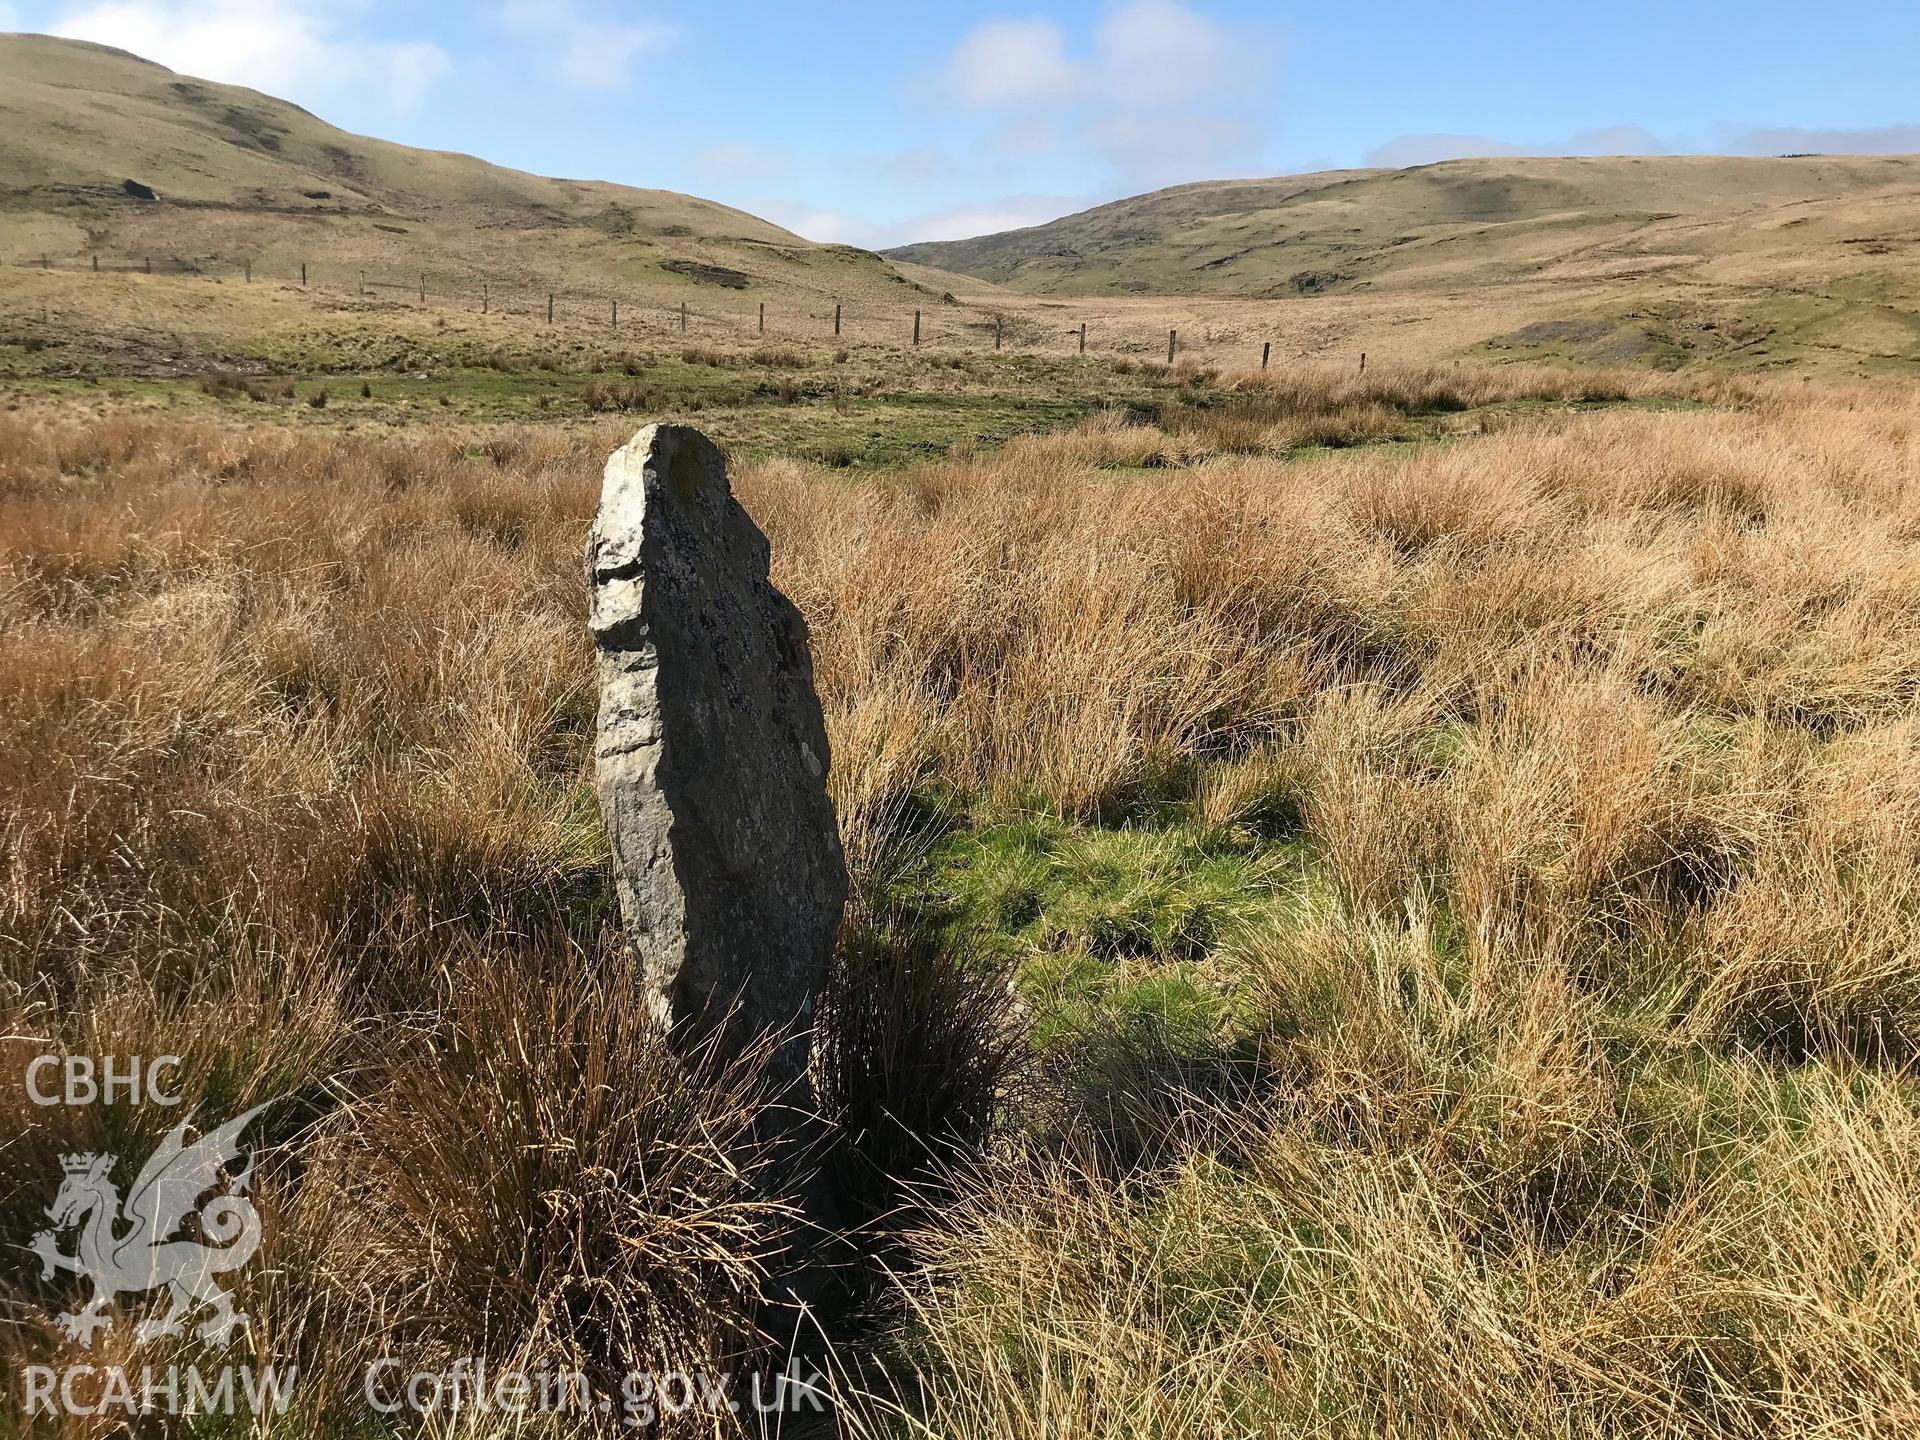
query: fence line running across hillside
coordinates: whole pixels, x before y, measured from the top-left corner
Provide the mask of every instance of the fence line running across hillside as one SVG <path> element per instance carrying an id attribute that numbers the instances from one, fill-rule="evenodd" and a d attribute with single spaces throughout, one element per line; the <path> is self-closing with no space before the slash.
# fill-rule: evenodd
<path id="1" fill-rule="evenodd" d="M 197 263 L 173 257 L 104 258 L 99 255 L 63 256 L 43 254 L 15 258 L 13 267 L 66 273 L 133 274 L 281 286 L 310 295 L 340 296 L 526 320 L 539 325 L 584 325 L 614 334 L 762 340 L 875 341 L 874 330 L 884 322 L 888 338 L 908 349 L 953 338 L 923 331 L 923 310 L 937 316 L 961 304 L 946 296 L 916 308 L 861 305 L 834 299 L 831 312 L 805 310 L 806 330 L 791 324 L 794 311 L 770 311 L 766 300 L 752 301 L 746 287 L 738 288 L 744 302 L 757 307 L 741 315 L 727 308 L 694 308 L 687 302 L 631 301 L 615 292 L 528 288 L 523 283 L 502 285 L 491 278 L 421 271 L 400 279 L 349 266 L 343 281 L 332 278 L 340 272 L 303 262 L 296 273 L 273 273 L 248 261 Z M 1120 349 L 1100 345 L 1084 318 L 1058 332 L 1032 322 L 1018 323 L 1001 313 L 965 305 L 961 312 L 984 317 L 960 324 L 962 339 L 977 331 L 983 349 L 1040 350 L 1064 354 L 1119 353 L 1159 357 L 1158 341 Z M 1164 358 L 1171 365 L 1183 351 L 1177 330 L 1168 329 Z M 1268 368 L 1273 343 L 1261 342 L 1259 369 Z"/>

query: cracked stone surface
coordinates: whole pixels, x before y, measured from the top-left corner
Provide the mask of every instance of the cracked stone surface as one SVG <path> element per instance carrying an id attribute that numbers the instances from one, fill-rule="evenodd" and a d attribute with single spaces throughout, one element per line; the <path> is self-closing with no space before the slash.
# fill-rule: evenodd
<path id="1" fill-rule="evenodd" d="M 630 942 L 638 955 L 650 1011 L 663 1026 L 712 1022 L 734 1007 L 740 1031 L 797 1033 L 808 1028 L 844 910 L 848 880 L 826 781 L 829 755 L 802 616 L 768 580 L 768 541 L 733 496 L 718 448 L 693 427 L 653 424 L 610 457 L 586 554 L 600 690 L 595 785 L 615 858 L 617 889 Z M 803 1075 L 806 1042 L 789 1038 L 777 1051 L 776 1070 Z"/>

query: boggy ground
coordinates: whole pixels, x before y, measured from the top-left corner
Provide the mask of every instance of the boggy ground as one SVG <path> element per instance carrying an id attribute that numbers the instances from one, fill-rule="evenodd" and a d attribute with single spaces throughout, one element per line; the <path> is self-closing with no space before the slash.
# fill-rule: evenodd
<path id="1" fill-rule="evenodd" d="M 861 477 L 775 455 L 742 463 L 736 485 L 810 625 L 855 893 L 822 1046 L 823 1091 L 887 1266 L 830 1325 L 848 1431 L 956 1436 L 1906 1435 L 1920 1406 L 1920 1102 L 1907 1071 L 1919 1033 L 1920 410 L 1911 391 L 1584 373 L 1378 370 L 1161 386 L 1152 408 Z M 753 1077 L 663 1054 L 630 999 L 589 775 L 593 696 L 578 559 L 603 457 L 637 419 L 380 430 L 32 403 L 0 415 L 0 996 L 14 1053 L 182 1054 L 187 1099 L 218 1115 L 267 1099 L 266 1251 L 237 1287 L 255 1351 L 302 1363 L 297 1429 L 366 1429 L 356 1366 L 380 1352 L 624 1368 L 738 1362 L 759 1288 L 798 1245 L 776 1177 L 750 1184 Z M 63 1151 L 142 1153 L 177 1116 L 128 1106 L 46 1111 L 10 1092 L 0 1110 L 0 1242 L 27 1243 Z M 65 1354 L 49 1319 L 72 1295 L 6 1267 L 10 1363 Z"/>

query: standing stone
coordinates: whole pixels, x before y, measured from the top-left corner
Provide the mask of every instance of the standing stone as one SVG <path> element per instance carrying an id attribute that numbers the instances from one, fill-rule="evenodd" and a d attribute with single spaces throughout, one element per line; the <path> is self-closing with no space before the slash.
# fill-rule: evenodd
<path id="1" fill-rule="evenodd" d="M 804 1076 L 807 1029 L 842 917 L 849 883 L 826 781 L 829 755 L 802 616 L 769 581 L 769 542 L 732 495 L 721 455 L 711 441 L 691 427 L 652 424 L 611 455 L 586 556 L 600 687 L 595 785 L 615 859 L 617 888 L 630 940 L 639 956 L 648 1006 L 662 1026 L 718 1021 L 732 1008 L 742 1043 L 754 1033 L 786 1032 L 773 1068 L 788 1079 Z"/>

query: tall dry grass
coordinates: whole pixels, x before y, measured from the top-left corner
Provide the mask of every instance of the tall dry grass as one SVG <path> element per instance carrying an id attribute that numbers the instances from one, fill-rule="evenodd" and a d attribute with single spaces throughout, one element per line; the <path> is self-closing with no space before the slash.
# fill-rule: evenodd
<path id="1" fill-rule="evenodd" d="M 1297 906 L 1236 931 L 1216 959 L 1238 979 L 1216 1067 L 1099 1051 L 1116 1106 L 996 1114 L 956 1101 L 959 1129 L 998 1136 L 994 1157 L 913 1216 L 890 1371 L 849 1375 L 849 1427 L 960 1435 L 1907 1434 L 1920 1410 L 1920 1192 L 1909 1063 L 1920 1034 L 1915 693 L 1920 685 L 1920 409 L 1908 392 L 1445 372 L 1247 381 L 1239 398 L 1144 425 L 1113 419 L 860 483 L 773 461 L 736 480 L 810 626 L 862 927 L 883 921 L 893 877 L 967 816 L 1043 808 L 1087 826 L 1142 824 L 1172 805 L 1225 832 L 1256 811 L 1288 816 L 1312 880 Z M 588 775 L 591 710 L 577 548 L 615 430 L 357 436 L 43 410 L 0 415 L 0 979 L 14 1051 L 181 1052 L 190 1096 L 223 1107 L 274 1094 L 268 1265 L 242 1297 L 271 1342 L 341 1376 L 372 1346 L 585 1356 L 607 1366 L 748 1347 L 757 1285 L 783 1260 L 779 1195 L 722 1180 L 747 1098 L 722 1084 L 708 1112 L 636 1026 L 602 933 L 614 920 Z M 0 1111 L 0 1242 L 24 1242 L 58 1151 L 138 1145 L 167 1117 L 125 1108 L 51 1117 L 14 1095 Z M 47 1352 L 53 1291 L 8 1271 L 22 1354 Z M 1463 421 L 1423 444 L 1359 445 L 1435 414 Z M 933 1033 L 887 1073 L 949 1069 Z M 619 1274 L 631 1304 L 601 1311 L 589 1281 Z M 1115 1113 L 1164 1143 L 1103 1143 Z M 687 1183 L 646 1188 L 669 1154 Z"/>

